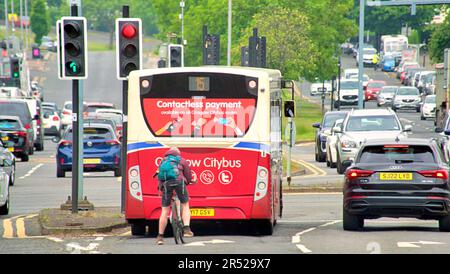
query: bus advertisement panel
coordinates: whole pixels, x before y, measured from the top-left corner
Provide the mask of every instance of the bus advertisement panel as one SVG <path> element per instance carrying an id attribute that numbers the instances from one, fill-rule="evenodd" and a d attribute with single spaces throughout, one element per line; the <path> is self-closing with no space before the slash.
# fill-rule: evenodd
<path id="1" fill-rule="evenodd" d="M 146 225 L 155 226 L 161 211 L 161 197 L 157 188 L 158 182 L 154 175 L 166 151 L 173 146 L 177 146 L 191 167 L 193 177 L 197 179 L 197 183 L 188 187 L 192 220 L 234 220 L 255 222 L 255 226 L 265 234 L 272 234 L 274 222 L 281 213 L 281 182 L 282 178 L 281 143 L 281 93 L 280 86 L 281 76 L 279 71 L 259 69 L 212 67 L 203 68 L 178 68 L 136 71 L 130 74 L 129 83 L 129 94 L 127 178 L 126 217 L 136 235 Z"/>

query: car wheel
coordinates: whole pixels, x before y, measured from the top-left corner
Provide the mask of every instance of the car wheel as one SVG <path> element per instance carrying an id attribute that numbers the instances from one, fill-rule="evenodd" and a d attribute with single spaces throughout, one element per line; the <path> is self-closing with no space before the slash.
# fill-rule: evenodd
<path id="1" fill-rule="evenodd" d="M 427 119 L 423 116 L 421 116 L 421 120 L 425 120 Z"/>
<path id="2" fill-rule="evenodd" d="M 34 145 L 32 146 L 30 146 L 29 153 L 27 154 L 32 155 L 34 154 Z"/>
<path id="3" fill-rule="evenodd" d="M 9 207 L 10 197 L 9 193 L 10 193 L 8 190 L 8 196 L 6 202 L 3 206 L 0 207 L 0 215 L 8 215 L 9 213 Z"/>
<path id="4" fill-rule="evenodd" d="M 343 213 L 343 229 L 349 231 L 361 231 L 364 226 L 364 218 L 361 216 L 351 214 L 346 210 L 344 208 Z"/>
<path id="5" fill-rule="evenodd" d="M 29 160 L 29 155 L 27 154 L 22 154 L 21 159 L 22 162 L 28 162 Z"/>
<path id="6" fill-rule="evenodd" d="M 439 220 L 439 230 L 443 232 L 450 232 L 450 215 L 447 215 Z"/>
<path id="7" fill-rule="evenodd" d="M 337 161 L 337 170 L 338 174 L 344 174 L 345 171 L 344 167 L 341 162 L 340 157 L 338 154 Z"/>
<path id="8" fill-rule="evenodd" d="M 12 168 L 9 180 L 9 185 L 12 186 L 14 185 L 15 179 L 15 161 L 12 166 Z"/>
<path id="9" fill-rule="evenodd" d="M 326 153 L 322 153 L 320 150 L 318 153 L 318 162 L 325 162 L 326 160 Z"/>
<path id="10" fill-rule="evenodd" d="M 65 176 L 65 171 L 61 170 L 63 169 L 59 167 L 57 167 L 57 178 L 64 178 Z"/>
<path id="11" fill-rule="evenodd" d="M 44 143 L 40 143 L 42 144 L 36 144 L 36 150 L 39 151 L 43 151 L 44 149 Z"/>
<path id="12" fill-rule="evenodd" d="M 421 112 L 420 108 L 416 108 L 416 112 L 418 113 Z"/>
<path id="13" fill-rule="evenodd" d="M 146 225 L 143 223 L 134 223 L 136 224 L 131 224 L 131 234 L 134 236 L 145 236 L 146 230 Z"/>
<path id="14" fill-rule="evenodd" d="M 327 167 L 330 167 L 331 165 L 330 161 L 327 159 L 326 162 Z"/>
<path id="15" fill-rule="evenodd" d="M 119 167 L 118 169 L 114 170 L 114 176 L 116 177 L 120 177 L 121 175 L 121 170 Z"/>

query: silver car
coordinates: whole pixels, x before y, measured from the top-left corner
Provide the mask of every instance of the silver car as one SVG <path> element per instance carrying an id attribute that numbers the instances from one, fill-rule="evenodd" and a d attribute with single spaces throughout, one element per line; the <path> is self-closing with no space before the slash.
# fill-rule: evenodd
<path id="1" fill-rule="evenodd" d="M 379 93 L 377 97 L 377 106 L 391 106 L 393 97 L 395 94 L 398 88 L 397 86 L 384 86 Z"/>
<path id="2" fill-rule="evenodd" d="M 10 189 L 9 178 L 8 174 L 4 171 L 5 162 L 4 158 L 0 157 L 0 215 L 5 215 L 9 214 L 10 196 Z"/>
<path id="3" fill-rule="evenodd" d="M 415 87 L 400 87 L 396 92 L 393 98 L 393 101 L 392 108 L 394 111 L 406 109 L 412 109 L 417 111 L 415 112 L 420 112 L 421 104 L 422 101 L 421 96 L 419 90 Z"/>
<path id="4" fill-rule="evenodd" d="M 336 158 L 338 174 L 343 174 L 346 169 L 342 161 L 354 159 L 361 145 L 368 140 L 387 138 L 396 139 L 397 137 L 400 139 L 407 138 L 407 132 L 411 130 L 411 126 L 403 126 L 395 112 L 388 108 L 384 109 L 372 109 L 352 110 L 345 119 L 342 127 L 336 127 L 332 129 L 337 134 L 336 149 L 337 153 Z"/>

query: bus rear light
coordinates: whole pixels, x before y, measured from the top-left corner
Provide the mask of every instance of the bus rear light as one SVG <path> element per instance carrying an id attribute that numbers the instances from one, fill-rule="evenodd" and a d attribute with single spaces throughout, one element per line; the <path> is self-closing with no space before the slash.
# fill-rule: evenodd
<path id="1" fill-rule="evenodd" d="M 267 193 L 268 177 L 268 171 L 265 167 L 259 166 L 258 165 L 257 178 L 257 179 L 255 183 L 255 190 L 254 201 L 257 201 L 265 197 Z"/>
<path id="2" fill-rule="evenodd" d="M 128 179 L 129 189 L 130 195 L 134 198 L 142 202 L 143 201 L 141 185 L 141 180 L 139 174 L 139 166 L 134 166 L 129 169 L 128 174 L 130 175 Z"/>

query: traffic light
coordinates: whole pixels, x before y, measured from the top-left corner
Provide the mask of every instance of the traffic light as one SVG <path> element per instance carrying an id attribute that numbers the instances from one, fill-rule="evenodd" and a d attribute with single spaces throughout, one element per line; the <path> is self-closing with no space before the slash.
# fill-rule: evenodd
<path id="1" fill-rule="evenodd" d="M 204 53 L 203 64 L 206 65 L 219 65 L 220 61 L 220 37 L 221 36 L 208 34 L 204 36 L 204 42 L 203 55 Z"/>
<path id="2" fill-rule="evenodd" d="M 61 74 L 61 79 L 69 80 L 78 79 L 86 79 L 88 76 L 88 65 L 87 42 L 87 25 L 85 17 L 61 17 L 61 29 L 58 30 L 58 40 L 61 39 L 60 48 L 61 53 L 59 57 L 61 58 L 60 67 L 62 75 Z"/>
<path id="3" fill-rule="evenodd" d="M 142 23 L 140 18 L 121 18 L 116 20 L 116 44 L 117 74 L 117 78 L 120 80 L 126 80 L 131 71 L 142 69 Z"/>
<path id="4" fill-rule="evenodd" d="M 168 47 L 168 58 L 169 62 L 168 63 L 168 67 L 183 67 L 184 65 L 184 54 L 183 45 L 175 44 L 169 44 Z"/>
<path id="5" fill-rule="evenodd" d="M 259 53 L 259 64 L 261 68 L 265 68 L 266 66 L 266 37 L 264 36 L 260 38 Z"/>
<path id="6" fill-rule="evenodd" d="M 15 57 L 11 57 L 10 61 L 11 67 L 11 75 L 13 79 L 19 79 L 20 77 L 20 62 L 19 58 Z"/>

